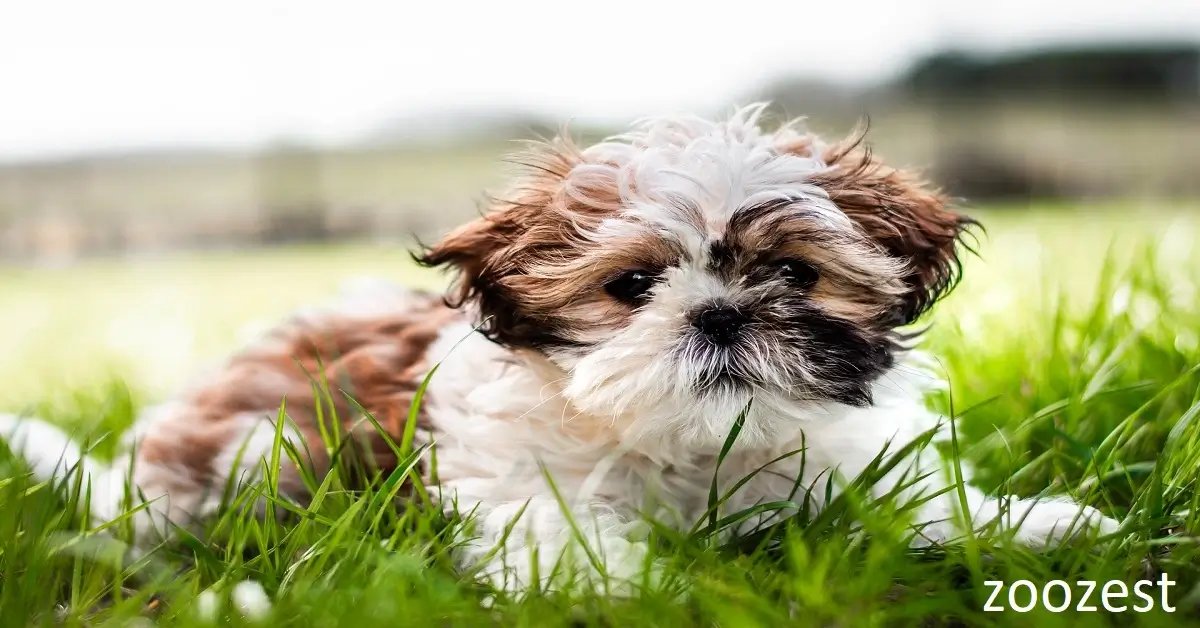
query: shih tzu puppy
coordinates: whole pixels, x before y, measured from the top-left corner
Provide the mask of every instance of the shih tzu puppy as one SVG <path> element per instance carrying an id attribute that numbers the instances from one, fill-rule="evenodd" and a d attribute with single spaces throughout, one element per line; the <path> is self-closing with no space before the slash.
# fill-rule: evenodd
<path id="1" fill-rule="evenodd" d="M 286 402 L 285 435 L 318 474 L 333 465 L 317 416 L 337 416 L 357 455 L 387 474 L 397 455 L 362 410 L 399 441 L 418 387 L 436 364 L 417 417 L 416 442 L 436 449 L 436 474 L 421 460 L 430 491 L 445 510 L 473 517 L 459 551 L 462 564 L 512 592 L 547 585 L 552 573 L 635 582 L 650 563 L 640 525 L 648 515 L 686 529 L 706 515 L 713 476 L 722 493 L 752 475 L 719 506 L 723 514 L 796 498 L 796 491 L 835 492 L 890 447 L 891 452 L 947 422 L 926 408 L 923 396 L 938 380 L 920 365 L 906 329 L 956 283 L 962 234 L 973 223 L 949 207 L 944 197 L 910 174 L 887 165 L 861 147 L 861 135 L 830 146 L 788 124 L 772 130 L 759 126 L 764 107 L 757 104 L 718 122 L 679 116 L 644 121 L 628 132 L 583 149 L 564 137 L 532 145 L 519 157 L 524 169 L 482 217 L 453 231 L 418 255 L 420 264 L 452 270 L 456 281 L 447 295 L 430 295 L 372 281 L 360 282 L 329 307 L 299 313 L 172 400 L 147 412 L 132 431 L 132 458 L 105 467 L 81 455 L 62 434 L 45 424 L 8 418 L 0 426 L 41 478 L 80 469 L 91 481 L 93 517 L 116 517 L 128 489 L 126 468 L 148 507 L 138 514 L 138 534 L 152 536 L 194 524 L 219 508 L 225 482 L 252 478 L 270 456 L 281 402 Z M 914 504 L 914 544 L 951 541 L 980 528 L 1003 531 L 1031 547 L 1060 542 L 1081 531 L 1106 535 L 1117 522 L 1073 501 L 989 497 L 972 488 L 945 491 L 952 478 L 934 447 L 910 453 L 872 488 L 879 496 L 908 481 L 900 495 Z M 750 532 L 795 513 L 785 509 L 761 513 L 727 532 Z M 280 470 L 281 491 L 301 499 L 305 489 L 294 463 Z M 313 381 L 328 382 L 332 399 L 315 399 Z M 598 561 L 580 559 L 585 544 Z"/>

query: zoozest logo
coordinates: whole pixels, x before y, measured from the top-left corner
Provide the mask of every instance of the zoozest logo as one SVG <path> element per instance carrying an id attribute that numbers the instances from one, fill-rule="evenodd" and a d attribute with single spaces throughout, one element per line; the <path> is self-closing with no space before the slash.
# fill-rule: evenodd
<path id="1" fill-rule="evenodd" d="M 1038 606 L 1055 614 L 1071 610 L 1078 612 L 1096 612 L 1102 609 L 1112 613 L 1121 613 L 1129 611 L 1143 613 L 1153 611 L 1157 603 L 1164 612 L 1173 613 L 1176 608 L 1168 604 L 1168 588 L 1176 584 L 1164 572 L 1158 581 L 1139 580 L 1130 587 L 1124 581 L 1114 580 L 1101 583 L 1094 581 L 1081 580 L 1076 582 L 1074 587 L 1062 580 L 1051 580 L 1039 588 L 1030 580 L 1018 580 L 1010 584 L 1003 581 L 985 581 L 984 585 L 992 590 L 983 607 L 984 612 L 998 612 L 1011 611 L 1025 614 Z"/>

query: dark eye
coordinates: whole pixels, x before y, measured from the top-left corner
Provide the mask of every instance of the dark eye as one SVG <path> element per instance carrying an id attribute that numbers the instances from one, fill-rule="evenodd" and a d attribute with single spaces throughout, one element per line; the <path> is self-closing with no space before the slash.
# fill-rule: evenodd
<path id="1" fill-rule="evenodd" d="M 648 295 L 649 290 L 653 287 L 656 277 L 649 272 L 642 270 L 630 270 L 604 285 L 606 292 L 618 300 L 630 304 L 634 304 L 645 299 Z"/>
<path id="2" fill-rule="evenodd" d="M 815 266 L 807 262 L 796 259 L 787 259 L 776 262 L 775 265 L 781 275 L 790 283 L 801 288 L 808 288 L 814 285 L 819 278 L 819 271 Z"/>

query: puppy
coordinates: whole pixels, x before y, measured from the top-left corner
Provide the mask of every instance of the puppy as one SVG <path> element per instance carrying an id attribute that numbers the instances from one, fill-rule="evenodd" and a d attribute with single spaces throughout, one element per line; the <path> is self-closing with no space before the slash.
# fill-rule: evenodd
<path id="1" fill-rule="evenodd" d="M 482 217 L 460 227 L 416 256 L 422 265 L 451 270 L 456 280 L 447 296 L 412 292 L 381 282 L 359 282 L 330 307 L 300 313 L 230 359 L 223 368 L 147 414 L 133 429 L 133 458 L 105 468 L 79 454 L 61 433 L 42 423 L 7 420 L 1 426 L 41 477 L 82 469 L 92 484 L 94 517 L 117 517 L 131 467 L 133 484 L 151 504 L 137 518 L 140 536 L 169 535 L 174 526 L 191 526 L 219 508 L 225 482 L 251 479 L 272 449 L 281 402 L 289 419 L 282 431 L 318 475 L 333 465 L 317 416 L 337 416 L 356 456 L 384 474 L 398 463 L 394 450 L 362 413 L 367 412 L 398 442 L 421 382 L 437 364 L 416 417 L 416 444 L 436 447 L 437 474 L 421 459 L 430 492 L 446 511 L 474 516 L 459 550 L 461 562 L 510 592 L 561 585 L 552 574 L 636 584 L 649 561 L 639 531 L 646 515 L 686 529 L 706 517 L 714 477 L 722 495 L 749 476 L 720 506 L 722 516 L 768 502 L 802 501 L 796 491 L 812 490 L 815 509 L 886 450 L 893 451 L 946 423 L 924 406 L 923 393 L 940 383 L 921 367 L 906 329 L 953 287 L 958 277 L 962 235 L 973 223 L 921 180 L 885 164 L 861 147 L 861 135 L 830 146 L 788 124 L 769 131 L 758 124 L 765 106 L 755 104 L 717 122 L 682 116 L 643 121 L 626 133 L 583 149 L 563 137 L 530 146 L 519 158 L 525 168 Z M 1079 530 L 1111 534 L 1117 522 L 1069 500 L 994 499 L 973 489 L 942 491 L 952 481 L 941 458 L 929 447 L 910 454 L 871 489 L 879 496 L 906 482 L 900 496 L 915 504 L 913 544 L 950 541 L 980 527 L 1003 530 L 1033 547 L 1063 541 Z M 760 514 L 725 532 L 753 531 L 796 512 L 785 509 Z M 302 499 L 301 473 L 289 462 L 280 471 L 281 492 Z M 312 382 L 328 383 L 332 399 L 316 399 Z"/>

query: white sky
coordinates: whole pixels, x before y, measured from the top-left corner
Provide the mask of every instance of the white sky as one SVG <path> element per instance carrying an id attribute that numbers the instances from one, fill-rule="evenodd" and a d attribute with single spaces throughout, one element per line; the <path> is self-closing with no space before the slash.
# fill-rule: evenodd
<path id="1" fill-rule="evenodd" d="M 723 105 L 761 82 L 787 72 L 850 82 L 886 78 L 920 54 L 948 42 L 995 50 L 1062 39 L 1200 37 L 1200 0 L 999 0 L 991 2 L 924 0 L 857 2 L 837 0 L 692 0 L 481 1 L 397 0 L 291 1 L 201 0 L 186 3 L 158 0 L 0 0 L 0 159 L 163 145 L 229 145 L 261 142 L 284 135 L 334 141 L 360 133 L 396 116 L 440 109 L 523 107 L 562 116 L 608 118 Z"/>

